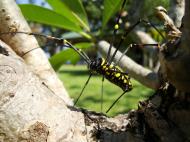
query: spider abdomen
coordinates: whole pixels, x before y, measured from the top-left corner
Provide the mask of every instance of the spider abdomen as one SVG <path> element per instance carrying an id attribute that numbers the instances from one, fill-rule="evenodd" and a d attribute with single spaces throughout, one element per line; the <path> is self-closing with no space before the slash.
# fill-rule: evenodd
<path id="1" fill-rule="evenodd" d="M 96 73 L 99 74 L 103 75 L 104 77 L 112 83 L 116 85 L 122 89 L 124 91 L 130 91 L 132 88 L 132 84 L 130 80 L 130 78 L 128 74 L 123 72 L 118 66 L 114 66 L 113 64 L 108 64 L 108 62 L 104 61 L 106 60 L 102 58 L 98 58 L 97 60 L 92 62 L 90 66 L 89 66 L 91 71 Z"/>

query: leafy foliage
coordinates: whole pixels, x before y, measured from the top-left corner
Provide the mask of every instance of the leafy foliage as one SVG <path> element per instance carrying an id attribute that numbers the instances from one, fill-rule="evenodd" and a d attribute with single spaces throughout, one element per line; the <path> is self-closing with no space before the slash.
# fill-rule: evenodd
<path id="1" fill-rule="evenodd" d="M 83 40 L 93 43 L 97 41 L 98 37 L 105 36 L 103 39 L 107 36 L 112 33 L 113 27 L 113 20 L 115 16 L 113 16 L 120 8 L 123 0 L 106 0 L 102 1 L 94 0 L 96 1 L 84 0 L 46 0 L 50 7 L 51 8 L 44 8 L 43 6 L 39 6 L 30 4 L 25 4 L 19 5 L 24 15 L 28 20 L 37 22 L 51 26 L 61 28 L 59 34 L 53 34 L 60 37 L 64 35 L 67 31 L 70 33 L 77 33 L 81 36 L 72 36 L 75 38 L 83 38 Z M 169 4 L 169 0 L 160 0 L 162 1 L 154 0 L 156 1 L 150 0 L 146 0 L 143 4 L 140 16 L 143 18 L 153 19 L 151 20 L 154 24 L 153 14 L 153 10 L 155 6 L 161 5 L 161 4 L 167 8 Z M 65 63 L 69 58 L 66 58 L 66 53 L 71 54 L 73 59 L 71 59 L 71 63 L 76 63 L 80 59 L 77 54 L 74 54 L 70 51 L 64 50 L 60 53 L 56 53 L 60 55 L 54 55 L 50 60 L 53 66 L 56 70 L 60 67 L 61 63 Z M 126 6 L 128 10 L 133 1 L 132 0 L 128 0 Z M 54 59 L 58 60 L 56 63 Z M 157 35 L 156 33 L 152 35 Z M 109 23 L 108 25 L 108 21 L 110 21 Z M 128 15 L 131 16 L 133 15 Z"/>
<path id="2" fill-rule="evenodd" d="M 116 12 L 119 8 L 119 7 L 121 4 L 122 0 L 104 0 L 104 8 L 103 15 L 102 19 L 103 17 L 102 23 L 102 27 L 105 27 L 108 21 L 111 17 L 112 15 L 116 13 Z"/>
<path id="3" fill-rule="evenodd" d="M 90 29 L 88 18 L 83 4 L 81 0 L 46 0 L 46 1 L 51 7 L 51 9 L 31 4 L 21 4 L 20 6 L 21 10 L 26 18 L 31 21 L 33 21 L 52 26 L 61 28 L 72 32 L 76 32 L 83 36 L 88 40 L 90 40 L 91 44 L 94 43 L 95 36 L 97 36 L 98 35 L 93 35 L 93 33 L 88 33 L 93 29 Z M 70 50 L 63 50 L 58 53 L 54 55 L 50 58 L 50 61 L 55 70 L 59 69 L 60 65 L 64 63 L 69 60 L 70 62 L 74 64 L 80 59 L 78 55 L 72 51 Z M 118 10 L 122 0 L 104 0 L 103 7 L 104 7 L 102 17 L 102 22 L 99 18 L 99 21 L 101 21 L 102 29 L 104 28 L 109 20 L 116 12 Z M 85 43 L 79 43 L 83 46 L 85 46 L 84 44 Z M 91 7 L 96 8 L 94 7 L 91 2 Z M 90 46 L 86 46 L 87 47 L 92 47 Z M 100 33 L 102 32 L 98 32 L 98 34 Z M 93 28 L 93 26 L 90 27 Z M 38 13 L 40 14 L 35 14 Z"/>
<path id="4" fill-rule="evenodd" d="M 53 26 L 60 27 L 58 28 L 63 28 L 69 30 L 78 32 L 82 31 L 82 30 L 79 25 L 75 24 L 75 22 L 71 21 L 70 18 L 63 16 L 65 15 L 60 15 L 60 14 L 55 12 L 55 11 L 42 7 L 36 5 L 28 4 L 21 4 L 20 7 L 26 19 L 27 18 L 29 20 Z M 38 13 L 40 14 L 37 14 Z"/>
<path id="5" fill-rule="evenodd" d="M 79 56 L 74 50 L 70 49 L 65 49 L 67 50 L 63 50 L 56 54 L 52 56 L 49 60 L 53 67 L 56 71 L 63 65 L 61 64 L 68 62 L 66 61 L 70 61 L 70 63 L 75 64 L 77 63 L 80 58 Z M 84 42 L 82 42 L 74 45 L 78 48 L 79 48 L 83 49 L 88 48 L 92 46 L 92 43 Z"/>
<path id="6" fill-rule="evenodd" d="M 47 0 L 47 1 L 53 9 L 53 10 L 59 14 L 60 14 L 66 17 L 74 23 L 76 23 L 83 27 L 84 28 L 88 31 L 90 31 L 89 27 L 86 13 L 82 4 L 80 0 L 71 0 L 73 1 L 68 0 L 64 0 L 64 2 L 59 0 Z"/>

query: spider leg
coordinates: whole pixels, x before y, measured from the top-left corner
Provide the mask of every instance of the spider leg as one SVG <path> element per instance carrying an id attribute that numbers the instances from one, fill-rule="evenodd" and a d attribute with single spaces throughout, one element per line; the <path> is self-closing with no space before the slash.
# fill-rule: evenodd
<path id="1" fill-rule="evenodd" d="M 86 82 L 85 83 L 85 84 L 82 89 L 74 104 L 74 107 L 76 105 L 79 99 L 82 95 L 84 90 L 89 82 L 90 78 L 92 77 L 92 73 L 91 72 Z"/>
<path id="2" fill-rule="evenodd" d="M 125 5 L 126 1 L 127 0 L 124 0 L 121 7 L 119 14 L 116 20 L 116 23 L 114 27 L 113 35 L 111 43 L 109 47 L 108 53 L 106 59 L 106 61 L 110 62 L 108 61 L 110 60 L 109 57 L 110 59 L 111 50 L 113 46 L 113 42 L 114 44 L 116 34 L 119 28 L 119 22 L 121 18 L 121 15 Z"/>
<path id="3" fill-rule="evenodd" d="M 124 94 L 132 89 L 132 87 L 131 83 L 128 85 L 131 87 L 127 87 L 123 93 L 116 99 L 108 109 L 106 112 L 107 114 L 111 109 L 116 103 L 116 102 L 120 101 L 119 100 Z M 125 77 L 125 79 L 129 81 L 130 82 L 130 79 L 127 72 L 118 71 L 113 69 L 114 70 L 110 70 L 116 73 L 121 73 L 119 74 L 126 75 L 127 75 L 127 79 L 126 76 Z"/>
<path id="4" fill-rule="evenodd" d="M 165 41 L 166 40 L 165 36 L 156 28 L 156 26 L 150 22 L 142 19 L 139 19 L 135 24 L 130 27 L 126 31 L 122 36 L 117 47 L 116 48 L 116 49 L 113 54 L 109 62 L 110 63 L 113 61 L 115 56 L 117 52 L 121 46 L 123 42 L 127 36 L 135 27 L 141 23 L 143 23 L 149 26 L 154 28 L 162 37 Z"/>
<path id="5" fill-rule="evenodd" d="M 104 86 L 103 85 L 104 81 L 104 77 L 103 75 L 102 80 L 101 93 L 101 113 L 103 110 L 103 94 Z"/>
<path id="6" fill-rule="evenodd" d="M 107 114 L 111 109 L 122 96 L 127 92 L 129 91 L 127 90 L 128 91 L 124 91 L 112 104 L 108 109 L 106 112 Z"/>
<path id="7" fill-rule="evenodd" d="M 38 33 L 26 32 L 18 31 L 16 32 L 8 32 L 0 33 L 0 35 L 16 34 L 23 34 L 32 35 L 36 37 L 43 37 L 45 38 L 53 41 L 59 45 L 65 46 L 72 49 L 78 53 L 85 61 L 88 65 L 90 62 L 90 60 L 86 53 L 80 49 L 76 48 L 76 47 L 66 40 L 61 38 L 58 38 L 51 36 Z"/>
<path id="8" fill-rule="evenodd" d="M 65 41 L 63 42 L 65 46 L 68 45 L 66 46 L 72 49 L 78 53 L 85 61 L 89 66 L 90 62 L 90 59 L 85 52 L 78 48 L 74 46 L 69 42 L 67 40 L 63 40 Z"/>
<path id="9" fill-rule="evenodd" d="M 129 50 L 131 48 L 135 46 L 137 47 L 137 46 L 141 47 L 150 46 L 155 46 L 159 47 L 159 44 L 155 43 L 156 44 L 130 44 L 122 54 L 118 61 L 115 63 L 115 66 L 117 66 L 121 60 Z"/>

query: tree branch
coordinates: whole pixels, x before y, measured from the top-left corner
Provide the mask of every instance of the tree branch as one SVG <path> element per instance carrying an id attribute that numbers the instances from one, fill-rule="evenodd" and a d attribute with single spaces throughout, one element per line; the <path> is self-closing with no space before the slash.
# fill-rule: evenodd
<path id="1" fill-rule="evenodd" d="M 0 113 L 0 139 L 3 141 L 13 142 L 18 141 L 63 142 L 73 142 L 80 141 L 84 142 L 89 141 L 116 142 L 121 142 L 125 141 L 136 142 L 152 141 L 175 142 L 188 141 L 190 138 L 190 129 L 189 125 L 190 113 L 190 99 L 189 94 L 181 93 L 176 96 L 175 88 L 171 85 L 167 83 L 154 94 L 149 100 L 139 103 L 138 110 L 129 112 L 129 115 L 121 115 L 114 118 L 109 118 L 102 114 L 87 111 L 82 109 L 78 109 L 71 106 L 67 107 L 64 101 L 59 97 L 45 84 L 39 78 L 22 59 L 15 54 L 8 46 L 0 41 Z M 173 79 L 168 76 L 172 83 L 179 88 L 181 86 L 189 87 L 189 60 L 189 52 L 183 51 L 189 46 L 187 43 L 185 48 L 178 48 L 172 52 L 168 55 L 164 51 L 160 51 L 163 63 L 161 67 L 165 67 L 167 75 L 173 75 Z M 151 71 L 147 70 L 142 67 L 138 67 L 134 70 L 137 75 L 143 71 L 145 76 L 151 74 Z M 122 64 L 132 72 L 134 63 L 128 59 L 128 64 Z M 188 33 L 181 35 L 188 39 L 189 32 Z M 174 83 L 175 78 L 180 84 L 179 86 Z M 99 46 L 104 43 L 108 47 L 109 45 L 104 42 L 99 42 Z M 179 46 L 185 46 L 185 42 L 182 40 L 184 43 Z M 121 53 L 119 53 L 117 58 L 121 56 Z M 1 16 L 0 21 L 3 21 Z"/>
<path id="2" fill-rule="evenodd" d="M 148 69 L 147 69 L 136 63 L 128 57 L 126 56 L 124 56 L 119 63 L 119 65 L 123 70 L 128 72 L 130 75 L 130 76 L 134 78 L 140 82 L 144 85 L 145 85 L 153 89 L 158 89 L 160 85 L 160 83 L 159 79 L 158 74 Z M 110 44 L 105 41 L 101 41 L 98 43 L 99 51 L 103 54 L 107 54 L 109 46 L 109 45 Z M 119 60 L 120 56 L 121 58 L 122 53 L 118 51 L 115 57 L 115 61 Z M 113 55 L 113 53 L 115 49 L 112 49 L 111 55 Z"/>
<path id="3" fill-rule="evenodd" d="M 185 41 L 181 46 L 190 53 L 190 46 L 189 48 L 190 42 L 190 19 L 189 21 L 190 15 L 190 9 L 189 11 L 190 2 L 187 0 L 185 0 L 185 14 L 183 20 L 184 28 L 182 30 L 183 35 L 182 36 L 182 40 Z"/>
<path id="4" fill-rule="evenodd" d="M 165 79 L 170 81 L 178 90 L 186 92 L 190 92 L 190 87 L 189 89 L 190 83 L 190 75 L 189 77 L 190 71 L 190 47 L 189 49 L 190 41 L 190 31 L 189 20 L 189 1 L 187 0 L 185 2 L 185 7 L 186 7 L 185 11 L 184 24 L 182 31 L 182 32 L 178 29 L 175 26 L 173 21 L 162 8 L 158 8 L 157 15 L 158 15 L 160 19 L 164 21 L 166 26 L 167 26 L 168 32 L 168 36 L 169 40 L 164 44 L 161 46 L 159 54 L 161 65 L 162 74 L 164 75 Z"/>
<path id="5" fill-rule="evenodd" d="M 144 32 L 139 30 L 136 30 L 135 33 L 137 39 L 138 37 L 138 43 L 147 44 L 157 44 L 157 43 L 151 36 Z M 147 46 L 143 47 L 143 49 L 144 50 L 154 55 L 158 54 L 158 47 L 153 46 L 149 47 L 151 46 Z"/>
<path id="6" fill-rule="evenodd" d="M 36 40 L 33 36 L 23 35 L 25 34 L 18 34 L 12 35 L 8 34 L 10 35 L 1 35 L 0 38 L 8 44 L 19 56 L 23 58 L 26 63 L 36 75 L 38 75 L 47 86 L 60 97 L 68 104 L 72 104 L 72 102 L 68 95 L 68 94 L 64 87 L 62 83 L 58 78 L 56 74 L 52 68 L 45 54 L 39 46 Z M 31 32 L 31 31 L 27 23 L 21 13 L 20 10 L 16 4 L 14 0 L 7 0 L 5 1 L 0 1 L 0 22 L 1 20 L 0 28 L 0 32 L 11 32 L 18 31 Z"/>
<path id="7" fill-rule="evenodd" d="M 185 0 L 170 0 L 171 7 L 170 8 L 169 14 L 170 16 L 174 21 L 175 26 L 179 28 L 181 27 L 182 19 L 184 15 L 185 9 Z"/>
<path id="8" fill-rule="evenodd" d="M 57 96 L 26 66 L 23 60 L 14 53 L 7 45 L 0 41 L 0 47 L 4 50 L 8 51 L 8 55 L 0 54 L 0 109 L 1 107 L 0 116 L 0 126 L 1 140 L 10 142 L 23 141 L 58 142 L 74 142 L 78 141 L 87 142 L 93 142 L 97 141 L 101 138 L 104 141 L 122 142 L 125 139 L 136 142 L 139 138 L 133 137 L 131 132 L 126 132 L 126 126 L 129 124 L 128 115 L 121 115 L 114 118 L 110 118 L 103 114 L 99 113 L 92 112 L 82 109 L 75 108 L 72 106 L 66 106 L 63 100 L 62 100 Z M 101 137 L 98 136 L 100 130 Z M 119 132 L 123 131 L 123 133 Z"/>
<path id="9" fill-rule="evenodd" d="M 82 135 L 85 131 L 85 127 L 83 114 L 80 112 L 72 111 L 66 107 L 65 102 L 57 96 L 42 82 L 34 73 L 30 71 L 29 67 L 25 65 L 24 61 L 13 52 L 8 46 L 1 42 L 0 41 L 0 45 L 9 52 L 9 56 L 7 56 L 0 54 L 0 105 L 1 110 L 0 113 L 0 133 L 4 134 L 1 140 L 10 142 L 23 141 L 33 141 L 34 137 L 38 138 L 38 133 L 44 133 L 44 139 L 40 142 L 51 141 L 63 141 L 63 140 L 71 142 L 72 141 L 86 141 L 86 136 Z M 32 130 L 38 129 L 41 132 L 32 131 Z"/>
<path id="10" fill-rule="evenodd" d="M 145 140 L 171 142 L 181 142 L 189 139 L 189 111 L 190 106 L 184 107 L 179 107 L 180 104 L 189 104 L 189 98 L 186 99 L 183 95 L 179 95 L 184 99 L 173 98 L 175 97 L 170 94 L 174 94 L 174 89 L 170 86 L 160 89 L 149 101 L 140 102 L 138 110 L 129 112 L 127 115 L 120 115 L 114 118 L 106 117 L 104 114 L 92 112 L 82 109 L 78 109 L 71 106 L 67 107 L 64 102 L 57 96 L 32 72 L 30 70 L 25 64 L 23 60 L 19 57 L 6 45 L 0 41 L 0 46 L 6 50 L 9 54 L 5 54 L 0 53 L 0 109 L 1 107 L 0 116 L 0 126 L 1 140 L 9 142 L 22 141 L 58 142 L 74 142 L 78 141 L 87 142 L 93 142 L 97 141 L 108 142 L 121 142 L 125 141 L 136 142 L 145 142 Z M 166 95 L 165 93 L 169 94 L 171 95 Z"/>

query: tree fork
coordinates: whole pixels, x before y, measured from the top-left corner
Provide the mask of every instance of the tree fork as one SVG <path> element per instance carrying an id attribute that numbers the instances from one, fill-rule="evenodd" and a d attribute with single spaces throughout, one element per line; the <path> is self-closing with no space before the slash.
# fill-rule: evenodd
<path id="1" fill-rule="evenodd" d="M 36 141 L 45 142 L 66 141 L 70 142 L 83 141 L 89 141 L 118 142 L 128 141 L 135 142 L 145 142 L 149 141 L 154 142 L 174 142 L 189 141 L 190 137 L 190 99 L 189 94 L 184 91 L 178 91 L 175 83 L 169 78 L 170 83 L 165 83 L 152 97 L 145 101 L 139 103 L 139 108 L 124 115 L 119 115 L 113 118 L 110 118 L 102 114 L 67 106 L 65 102 L 52 91 L 49 87 L 44 84 L 42 79 L 38 76 L 27 66 L 25 61 L 16 55 L 12 49 L 5 44 L 1 42 L 0 43 L 2 50 L 0 50 L 0 110 L 0 140 L 5 142 L 26 141 Z M 187 47 L 185 43 L 190 36 L 186 36 L 190 34 L 186 31 L 185 37 L 180 46 L 184 45 L 184 49 L 188 51 Z M 162 60 L 166 60 L 166 64 L 160 66 L 167 67 L 168 65 L 168 59 L 163 56 Z M 182 75 L 187 66 L 186 66 L 180 70 L 178 76 Z M 171 69 L 175 70 L 178 67 L 173 64 Z M 184 76 L 189 77 L 189 74 L 184 74 Z M 186 0 L 188 7 L 190 2 Z M 190 55 L 187 51 L 188 54 L 181 54 L 184 55 Z"/>

